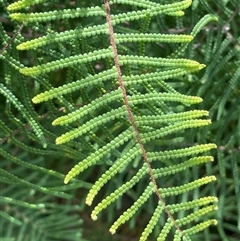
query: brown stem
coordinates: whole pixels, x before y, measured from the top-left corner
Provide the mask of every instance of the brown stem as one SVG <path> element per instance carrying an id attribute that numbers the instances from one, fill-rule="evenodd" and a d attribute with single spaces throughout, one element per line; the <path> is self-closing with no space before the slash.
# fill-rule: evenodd
<path id="1" fill-rule="evenodd" d="M 0 54 L 1 54 L 9 47 L 20 32 L 21 32 L 24 25 L 24 23 L 22 23 L 17 31 L 6 45 L 0 50 Z"/>
<path id="2" fill-rule="evenodd" d="M 155 177 L 154 177 L 152 168 L 148 159 L 147 153 L 144 146 L 140 136 L 140 133 L 135 122 L 133 113 L 129 104 L 128 97 L 125 89 L 120 66 L 118 55 L 116 43 L 114 37 L 114 32 L 113 27 L 111 21 L 111 16 L 110 5 L 108 0 L 105 0 L 106 16 L 106 18 L 108 25 L 110 37 L 110 42 L 113 49 L 114 55 L 114 62 L 118 72 L 118 79 L 119 85 L 122 91 L 123 96 L 123 100 L 127 110 L 129 120 L 134 130 L 136 137 L 136 139 L 141 148 L 144 162 L 147 164 L 151 181 L 153 184 L 155 188 L 155 192 L 159 200 L 162 204 L 167 215 L 172 221 L 173 222 L 176 229 L 182 233 L 182 231 L 169 211 L 163 198 L 162 198 L 157 185 Z"/>

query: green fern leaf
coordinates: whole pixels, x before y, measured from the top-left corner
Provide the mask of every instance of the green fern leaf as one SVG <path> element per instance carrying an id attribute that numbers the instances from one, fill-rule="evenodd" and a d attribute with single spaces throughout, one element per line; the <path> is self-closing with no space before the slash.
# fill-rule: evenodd
<path id="1" fill-rule="evenodd" d="M 16 98 L 8 88 L 1 83 L 0 84 L 0 93 L 6 97 L 8 101 L 12 103 L 20 112 L 23 116 L 29 123 L 35 133 L 37 137 L 40 141 L 44 148 L 48 147 L 47 146 L 47 143 L 44 136 L 43 132 L 40 127 L 36 120 L 33 118 L 25 108 L 23 104 Z"/>
<path id="2" fill-rule="evenodd" d="M 21 74 L 42 79 L 52 76 L 52 72 L 63 71 L 68 76 L 66 84 L 56 87 L 52 84 L 45 85 L 43 91 L 31 100 L 35 103 L 46 102 L 46 106 L 53 106 L 55 97 L 66 109 L 66 115 L 54 117 L 53 126 L 61 125 L 65 132 L 56 139 L 56 145 L 81 146 L 88 153 L 69 171 L 64 180 L 65 184 L 92 165 L 110 162 L 110 168 L 97 180 L 88 193 L 86 202 L 89 206 L 105 185 L 132 165 L 136 170 L 124 183 L 104 197 L 94 208 L 91 216 L 95 221 L 100 212 L 107 208 L 129 190 L 140 183 L 147 184 L 131 206 L 114 222 L 110 229 L 110 233 L 115 233 L 118 227 L 126 222 L 151 199 L 157 199 L 157 205 L 153 209 L 153 215 L 142 234 L 140 240 L 146 240 L 166 213 L 166 217 L 156 240 L 167 240 L 171 234 L 175 240 L 191 240 L 190 236 L 217 222 L 213 220 L 204 221 L 204 217 L 216 209 L 216 199 L 207 196 L 202 199 L 195 195 L 200 189 L 217 179 L 212 175 L 200 177 L 194 174 L 172 186 L 165 185 L 164 181 L 175 176 L 182 176 L 187 173 L 213 161 L 212 157 L 207 155 L 197 156 L 216 148 L 216 144 L 193 144 L 189 147 L 179 149 L 178 137 L 182 138 L 183 142 L 187 142 L 187 132 L 194 139 L 190 132 L 197 128 L 209 126 L 208 111 L 193 109 L 192 105 L 202 103 L 202 97 L 181 93 L 181 87 L 184 83 L 178 81 L 187 75 L 203 69 L 205 65 L 186 57 L 179 57 L 196 35 L 208 22 L 218 20 L 212 15 L 207 15 L 195 26 L 190 35 L 182 34 L 162 34 L 152 30 L 151 20 L 160 18 L 166 15 L 180 22 L 179 17 L 184 15 L 184 10 L 192 4 L 192 0 L 175 1 L 167 4 L 141 0 L 104 0 L 104 7 L 98 3 L 91 7 L 76 8 L 59 10 L 27 13 L 15 12 L 10 15 L 13 20 L 24 22 L 30 26 L 35 23 L 43 33 L 39 38 L 19 43 L 17 49 L 39 51 L 40 57 L 50 50 L 49 59 L 34 66 L 21 68 Z M 172 54 L 167 53 L 162 57 L 148 54 L 149 44 L 180 44 L 176 52 Z M 34 6 L 39 1 L 19 1 L 7 7 L 10 12 Z M 65 24 L 62 31 L 46 29 L 45 24 L 62 20 Z M 70 22 L 79 18 L 90 21 L 89 25 L 84 23 L 78 28 L 69 31 Z M 65 192 L 65 187 L 50 187 L 46 192 Z M 158 145 L 175 138 L 178 146 Z M 127 22 L 131 28 L 121 33 Z M 185 213 L 181 218 L 173 215 L 180 212 Z M 69 188 L 76 187 L 75 183 L 69 184 Z M 16 182 L 15 177 L 6 177 Z M 106 17 L 106 24 L 101 23 Z M 135 22 L 140 22 L 140 28 Z M 66 46 L 70 41 L 70 47 Z M 121 11 L 115 8 L 120 7 Z"/>

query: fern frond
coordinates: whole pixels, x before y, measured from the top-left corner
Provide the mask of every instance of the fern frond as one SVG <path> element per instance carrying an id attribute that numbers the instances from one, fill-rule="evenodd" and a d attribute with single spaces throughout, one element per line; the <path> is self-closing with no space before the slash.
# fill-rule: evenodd
<path id="1" fill-rule="evenodd" d="M 39 48 L 52 43 L 57 43 L 64 42 L 68 40 L 72 40 L 75 37 L 77 39 L 83 38 L 90 37 L 102 34 L 108 34 L 108 32 L 105 24 L 102 25 L 98 24 L 100 25 L 91 26 L 84 28 L 66 31 L 58 33 L 56 32 L 52 32 L 45 36 L 41 37 L 19 44 L 17 47 L 18 50 L 27 50 L 32 49 Z M 183 34 L 182 38 L 182 42 L 189 41 L 187 40 L 191 41 L 191 36 L 186 35 L 185 37 Z M 165 39 L 167 38 L 166 36 Z"/>
<path id="2" fill-rule="evenodd" d="M 203 145 L 198 145 L 182 149 L 176 149 L 168 151 L 158 152 L 149 152 L 149 159 L 152 160 L 170 159 L 174 158 L 178 158 L 182 157 L 187 156 L 198 154 L 206 152 L 217 147 L 215 144 L 201 144 Z"/>
<path id="3" fill-rule="evenodd" d="M 152 73 L 148 73 L 139 75 L 134 75 L 126 76 L 124 75 L 122 76 L 126 87 L 130 85 L 141 84 L 146 84 L 149 82 L 153 83 L 157 83 L 165 89 L 165 91 L 173 93 L 179 93 L 174 89 L 170 86 L 170 85 L 163 81 L 164 80 L 170 79 L 176 77 L 182 76 L 190 72 L 190 71 L 184 69 L 176 68 L 177 69 L 169 70 L 157 71 Z"/>
<path id="4" fill-rule="evenodd" d="M 159 218 L 164 210 L 164 208 L 160 201 L 153 213 L 151 218 L 149 222 L 142 233 L 140 238 L 139 241 L 146 241 L 148 237 L 152 232 L 155 226 L 156 226 L 159 219 Z"/>
<path id="5" fill-rule="evenodd" d="M 217 225 L 217 223 L 216 219 L 211 219 L 206 221 L 199 223 L 201 224 L 198 224 L 195 226 L 186 230 L 185 229 L 183 234 L 192 235 L 197 233 L 203 230 L 212 225 Z"/>
<path id="6" fill-rule="evenodd" d="M 163 115 L 145 116 L 137 116 L 135 119 L 136 123 L 139 125 L 152 125 L 156 124 L 172 122 L 185 120 L 188 119 L 193 119 L 204 116 L 208 116 L 208 112 L 206 111 L 194 110 L 192 111 L 177 113 Z"/>
<path id="7" fill-rule="evenodd" d="M 47 147 L 47 143 L 44 136 L 43 132 L 40 127 L 38 123 L 36 121 L 29 113 L 25 108 L 23 104 L 16 98 L 8 88 L 1 83 L 0 84 L 0 93 L 6 97 L 8 101 L 12 103 L 29 123 L 35 133 L 37 137 L 45 149 Z"/>
<path id="8" fill-rule="evenodd" d="M 28 14 L 22 13 L 13 13 L 10 15 L 12 19 L 22 22 L 30 23 L 31 22 L 44 22 L 56 20 L 72 18 L 83 17 L 102 16 L 100 15 L 105 16 L 105 12 L 100 7 L 96 6 L 96 7 L 85 8 L 67 9 L 51 11 L 47 12 L 37 13 L 32 13 Z M 12 6 L 7 9 L 11 10 Z"/>
<path id="9" fill-rule="evenodd" d="M 151 3 L 147 10 L 135 11 L 130 12 L 122 14 L 114 15 L 111 16 L 112 20 L 111 19 L 112 25 L 115 25 L 121 23 L 125 21 L 132 21 L 137 19 L 138 20 L 142 18 L 145 18 L 148 13 L 151 17 L 156 16 L 162 14 L 166 14 L 172 16 L 183 16 L 183 11 L 180 11 L 188 8 L 191 4 L 192 0 L 183 0 L 183 1 L 175 3 L 169 4 L 162 4 L 164 5 Z M 118 2 L 118 0 L 115 1 L 110 1 L 111 4 L 116 3 L 120 4 L 135 5 L 139 5 L 141 8 L 143 3 L 146 7 L 145 1 L 131 1 L 133 0 L 127 1 L 123 0 L 123 1 Z"/>
<path id="10" fill-rule="evenodd" d="M 38 191 L 48 194 L 53 194 L 60 197 L 66 198 L 70 198 L 72 196 L 63 192 L 53 191 L 48 189 L 48 188 L 35 185 L 25 180 L 23 180 L 12 174 L 0 168 L 0 170 L 1 178 L 0 176 L 1 182 L 8 183 L 14 183 L 14 185 L 20 185 L 25 186 L 29 188 L 31 188 Z"/>
<path id="11" fill-rule="evenodd" d="M 154 199 L 153 214 L 140 239 L 146 241 L 158 224 L 158 220 L 162 220 L 157 240 L 167 240 L 171 234 L 175 240 L 191 240 L 190 236 L 215 223 L 214 219 L 206 221 L 208 213 L 216 209 L 216 199 L 206 194 L 204 200 L 199 197 L 198 192 L 217 179 L 212 175 L 203 175 L 205 166 L 212 162 L 214 158 L 204 153 L 216 148 L 216 144 L 200 144 L 208 139 L 197 138 L 194 129 L 210 125 L 209 111 L 193 109 L 192 105 L 202 103 L 203 99 L 187 92 L 182 93 L 181 87 L 186 84 L 182 80 L 190 74 L 203 69 L 205 65 L 185 56 L 179 57 L 197 34 L 208 22 L 218 20 L 214 15 L 208 15 L 201 19 L 190 34 L 161 34 L 152 20 L 160 21 L 165 15 L 181 26 L 180 16 L 184 16 L 184 10 L 192 4 L 192 0 L 174 1 L 167 4 L 141 0 L 105 0 L 105 4 L 97 3 L 92 6 L 50 11 L 45 8 L 40 12 L 15 12 L 10 15 L 12 19 L 24 23 L 40 32 L 39 37 L 26 42 L 18 41 L 17 50 L 30 50 L 38 56 L 34 64 L 26 64 L 27 67 L 19 69 L 21 74 L 32 77 L 41 84 L 42 92 L 31 99 L 35 103 L 41 103 L 52 111 L 57 105 L 63 105 L 65 116 L 59 112 L 51 115 L 53 130 L 58 130 L 58 124 L 64 132 L 56 138 L 57 149 L 71 147 L 81 153 L 77 164 L 72 167 L 64 179 L 65 184 L 90 167 L 100 163 L 107 163 L 110 167 L 100 177 L 91 188 L 85 201 L 90 206 L 102 187 L 113 179 L 133 168 L 118 188 L 109 191 L 94 208 L 91 217 L 96 220 L 98 214 L 120 198 L 124 194 L 144 183 L 141 194 L 136 195 L 134 204 L 119 216 L 110 229 L 110 233 L 115 233 L 117 228 L 135 215 L 149 201 Z M 66 190 L 77 187 L 78 183 L 74 182 L 67 187 L 55 186 L 40 190 L 50 194 L 64 194 Z M 36 5 L 38 1 L 27 2 L 23 0 L 10 5 L 7 10 L 14 11 Z M 54 21 L 63 21 L 63 27 L 58 29 L 50 29 Z M 59 84 L 54 75 L 63 73 L 64 84 Z M 177 51 L 172 54 L 164 47 L 171 44 L 176 47 Z M 18 177 L 4 175 L 6 180 L 16 183 Z M 80 26 L 70 29 L 79 18 L 83 19 Z M 180 182 L 168 181 L 179 176 Z M 152 44 L 156 44 L 156 55 L 153 49 Z M 203 171 L 196 174 L 199 167 L 203 168 Z M 172 145 L 168 144 L 171 139 L 175 140 Z"/>
<path id="12" fill-rule="evenodd" d="M 20 226 L 22 225 L 22 222 L 19 220 L 13 217 L 5 212 L 4 213 L 1 209 L 0 211 L 0 215 L 2 218 L 7 220 L 15 225 Z"/>
<path id="13" fill-rule="evenodd" d="M 136 34 L 138 33 L 124 34 L 117 34 L 119 33 L 115 34 L 116 43 L 118 44 L 126 42 L 158 42 L 177 43 L 189 43 L 194 38 L 190 35 L 185 35 L 157 34 L 142 33 Z"/>
<path id="14" fill-rule="evenodd" d="M 140 151 L 138 146 L 135 146 L 129 150 L 126 155 L 121 158 L 118 159 L 102 176 L 98 179 L 89 192 L 86 199 L 86 203 L 89 205 L 91 205 L 94 198 L 98 193 L 101 188 L 115 175 L 121 171 L 124 167 L 138 156 L 141 155 L 141 151 Z M 135 178 L 137 175 L 136 173 L 136 175 Z M 135 180 L 136 182 L 136 177 Z"/>
<path id="15" fill-rule="evenodd" d="M 87 77 L 84 79 L 79 80 L 72 83 L 66 84 L 63 86 L 58 87 L 37 95 L 31 100 L 35 103 L 39 103 L 45 101 L 47 101 L 54 98 L 62 96 L 62 95 L 70 93 L 80 89 L 85 88 L 89 85 L 96 85 L 109 79 L 117 77 L 116 70 L 117 69 L 113 68 L 108 70 L 104 71 L 92 76 L 91 75 Z"/>
<path id="16" fill-rule="evenodd" d="M 119 55 L 119 60 L 121 65 L 126 64 L 140 64 L 153 66 L 160 67 L 167 67 L 171 68 L 172 67 L 178 68 L 189 69 L 193 71 L 200 70 L 206 66 L 203 64 L 199 64 L 198 62 L 186 59 L 167 59 L 167 62 L 165 58 L 159 58 L 140 56 L 129 56 L 127 55 L 123 56 Z"/>
<path id="17" fill-rule="evenodd" d="M 202 102 L 202 98 L 195 96 L 189 96 L 180 94 L 170 93 L 148 93 L 148 94 L 141 95 L 143 94 L 137 94 L 133 96 L 129 96 L 129 103 L 133 105 L 140 104 L 145 102 L 158 101 L 158 100 L 161 101 L 178 102 L 183 103 L 181 104 L 188 105 L 197 104 Z"/>
<path id="18" fill-rule="evenodd" d="M 16 2 L 9 5 L 8 8 L 9 11 L 13 11 L 22 9 L 27 8 L 39 3 L 43 3 L 47 0 L 20 0 Z"/>
<path id="19" fill-rule="evenodd" d="M 136 212 L 150 197 L 154 192 L 154 188 L 151 182 L 145 189 L 141 196 L 139 197 L 137 201 L 118 218 L 111 227 L 110 230 L 111 233 L 115 233 L 116 229 L 121 225 L 130 219 Z M 194 181 L 190 183 L 175 187 L 171 188 L 160 188 L 160 192 L 163 197 L 178 195 L 189 191 L 199 187 L 213 181 L 217 181 L 215 176 L 210 176 L 208 177 L 202 178 Z M 96 206 L 92 213 L 92 217 L 95 221 L 97 218 L 97 214 L 106 206 L 110 205 L 111 201 L 112 200 L 110 199 L 114 197 L 114 193 L 113 193 L 109 195 L 109 199 L 105 199 L 100 203 Z M 172 227 L 174 224 L 170 218 L 169 219 Z M 168 224 L 165 224 L 162 230 L 164 230 L 164 227 Z M 166 239 L 161 239 L 164 240 Z"/>
<path id="20" fill-rule="evenodd" d="M 118 90 L 110 92 L 108 95 L 108 93 L 98 98 L 87 105 L 86 105 L 80 109 L 72 112 L 65 116 L 60 117 L 53 121 L 55 122 L 51 123 L 54 125 L 65 125 L 73 122 L 77 120 L 94 111 L 102 106 L 110 103 L 113 101 L 119 100 L 120 96 L 121 98 L 121 93 L 119 89 Z"/>
<path id="21" fill-rule="evenodd" d="M 159 138 L 185 129 L 194 128 L 205 126 L 210 124 L 212 122 L 208 120 L 199 120 L 191 121 L 187 120 L 189 121 L 184 121 L 175 123 L 172 125 L 161 128 L 157 129 L 159 130 L 154 130 L 147 133 L 141 134 L 141 139 L 142 137 L 143 142 L 148 142 Z"/>
<path id="22" fill-rule="evenodd" d="M 235 89 L 238 82 L 240 78 L 240 66 L 233 75 L 233 76 L 230 82 L 228 87 L 224 92 L 224 94 L 219 104 L 220 107 L 219 108 L 217 118 L 219 120 L 222 114 L 224 106 L 231 91 L 233 91 Z"/>
<path id="23" fill-rule="evenodd" d="M 123 117 L 126 112 L 125 107 L 120 107 L 120 108 L 113 110 L 102 115 L 94 118 L 85 124 L 81 126 L 76 129 L 70 131 L 64 134 L 56 139 L 56 144 L 62 144 L 70 141 L 74 139 L 75 138 L 79 137 L 92 129 L 96 128 L 97 127 L 110 121 L 115 121 L 115 119 L 117 119 L 121 117 Z"/>
<path id="24" fill-rule="evenodd" d="M 108 57 L 113 57 L 112 53 L 109 48 L 107 49 L 95 50 L 95 51 L 81 55 L 71 56 L 67 58 L 54 61 L 44 64 L 32 67 L 26 67 L 20 70 L 20 73 L 30 76 L 37 76 L 41 74 L 45 74 L 58 69 L 61 68 L 72 66 L 89 62 L 94 61 Z"/>
<path id="25" fill-rule="evenodd" d="M 64 182 L 65 184 L 69 182 L 71 179 L 90 166 L 94 164 L 99 161 L 102 157 L 111 151 L 117 148 L 123 144 L 130 139 L 133 135 L 132 128 L 129 128 L 114 139 L 105 146 L 99 149 L 94 153 L 93 153 L 86 158 L 86 159 L 82 161 L 73 168 L 69 172 L 66 176 L 64 180 Z"/>
<path id="26" fill-rule="evenodd" d="M 45 205 L 43 204 L 30 204 L 26 202 L 19 200 L 14 200 L 13 198 L 7 197 L 0 197 L 1 203 L 13 204 L 18 206 L 25 207 L 33 209 L 41 209 L 45 207 Z"/>

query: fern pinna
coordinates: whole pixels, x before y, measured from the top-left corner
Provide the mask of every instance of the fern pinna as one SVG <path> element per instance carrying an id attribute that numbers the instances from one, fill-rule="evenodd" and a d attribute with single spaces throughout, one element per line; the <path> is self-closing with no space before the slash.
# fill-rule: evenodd
<path id="1" fill-rule="evenodd" d="M 149 222 L 139 238 L 141 241 L 147 240 L 153 231 L 158 233 L 157 240 L 191 240 L 191 236 L 216 223 L 216 219 L 211 219 L 208 214 L 216 209 L 216 197 L 199 195 L 199 190 L 204 190 L 204 186 L 216 180 L 215 176 L 207 176 L 203 173 L 192 174 L 197 166 L 213 161 L 212 155 L 203 154 L 217 147 L 215 144 L 192 144 L 194 128 L 204 127 L 210 124 L 207 111 L 194 109 L 191 106 L 202 102 L 202 98 L 181 93 L 181 86 L 185 76 L 200 70 L 206 66 L 193 60 L 177 57 L 183 54 L 188 44 L 207 22 L 218 19 L 211 14 L 202 18 L 189 35 L 160 33 L 152 22 L 160 22 L 164 17 L 173 22 L 184 15 L 184 10 L 191 6 L 192 0 L 174 1 L 164 4 L 148 0 L 105 0 L 103 5 L 98 1 L 90 1 L 80 8 L 73 5 L 68 9 L 55 9 L 52 2 L 34 0 L 30 1 L 20 0 L 8 6 L 12 19 L 23 23 L 27 27 L 39 32 L 37 36 L 27 41 L 22 39 L 17 47 L 18 50 L 26 50 L 38 55 L 38 65 L 20 68 L 20 73 L 29 76 L 39 82 L 43 91 L 31 100 L 36 104 L 45 102 L 49 105 L 57 105 L 64 106 L 64 115 L 55 118 L 52 124 L 62 126 L 65 132 L 56 139 L 56 145 L 64 145 L 69 142 L 83 153 L 87 153 L 85 158 L 80 158 L 79 163 L 70 170 L 64 179 L 65 184 L 89 167 L 104 162 L 111 166 L 93 185 L 86 198 L 86 203 L 91 206 L 96 196 L 103 186 L 117 175 L 125 172 L 127 176 L 123 184 L 118 186 L 101 201 L 95 205 L 91 216 L 95 221 L 100 212 L 141 183 L 142 193 L 136 200 L 110 227 L 110 232 L 115 233 L 118 227 L 126 222 L 150 200 L 153 200 L 154 209 Z M 65 75 L 66 83 L 62 86 L 57 86 L 56 76 L 60 74 Z M 168 51 L 167 45 L 172 44 L 177 46 L 175 53 Z M 54 28 L 54 21 L 61 21 L 61 29 Z M 33 129 L 38 134 L 37 127 L 33 125 Z M 43 137 L 39 135 L 45 145 Z M 135 171 L 130 173 L 130 169 Z"/>

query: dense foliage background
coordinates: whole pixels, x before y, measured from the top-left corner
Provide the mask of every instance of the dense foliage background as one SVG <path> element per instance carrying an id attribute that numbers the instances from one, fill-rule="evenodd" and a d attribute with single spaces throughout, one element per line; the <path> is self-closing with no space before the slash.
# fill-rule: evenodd
<path id="1" fill-rule="evenodd" d="M 1 35 L 0 58 L 0 82 L 8 85 L 12 92 L 24 105 L 44 130 L 48 147 L 44 149 L 27 122 L 27 116 L 22 115 L 20 104 L 19 109 L 13 106 L 4 96 L 0 94 L 0 178 L 1 182 L 0 209 L 1 226 L 0 235 L 0 240 L 84 240 L 95 241 L 100 240 L 131 241 L 138 240 L 139 234 L 152 213 L 153 208 L 151 202 L 129 223 L 124 225 L 114 237 L 108 233 L 109 223 L 115 220 L 116 216 L 132 204 L 141 188 L 141 183 L 106 211 L 97 222 L 93 222 L 89 216 L 91 209 L 84 204 L 85 197 L 88 190 L 99 175 L 109 167 L 110 162 L 101 162 L 98 166 L 90 167 L 69 185 L 63 185 L 64 174 L 86 154 L 78 151 L 78 143 L 62 146 L 55 145 L 55 138 L 62 130 L 52 126 L 51 122 L 64 111 L 61 102 L 49 102 L 44 105 L 33 105 L 30 100 L 39 92 L 41 82 L 47 85 L 44 79 L 38 80 L 23 76 L 18 72 L 12 72 L 8 66 L 9 62 L 20 67 L 19 63 L 30 66 L 43 61 L 43 53 L 47 59 L 55 58 L 57 53 L 45 50 L 41 55 L 34 51 L 16 51 L 16 46 L 23 38 L 28 39 L 34 38 L 52 29 L 60 32 L 65 25 L 78 26 L 77 22 L 66 23 L 59 21 L 58 25 L 41 26 L 32 25 L 21 28 L 21 24 L 11 20 L 6 7 L 14 1 L 0 0 L 0 31 Z M 206 68 L 195 74 L 192 74 L 180 81 L 172 84 L 183 93 L 200 96 L 204 99 L 199 109 L 210 110 L 211 126 L 195 133 L 188 134 L 188 143 L 182 143 L 186 146 L 199 142 L 216 143 L 218 147 L 214 154 L 215 162 L 207 166 L 207 173 L 217 176 L 217 182 L 210 185 L 211 193 L 219 198 L 219 208 L 216 214 L 218 225 L 210 228 L 198 235 L 194 240 L 225 241 L 239 240 L 240 236 L 240 83 L 240 6 L 239 0 L 194 0 L 192 5 L 186 12 L 184 17 L 180 18 L 163 17 L 151 23 L 154 30 L 164 33 L 189 33 L 200 19 L 206 14 L 212 13 L 218 17 L 220 21 L 210 23 L 202 30 L 187 48 L 181 45 L 155 44 L 147 49 L 152 56 L 165 56 L 177 50 L 185 57 L 206 64 Z M 94 6 L 94 1 L 51 1 L 43 6 L 46 9 Z M 103 191 L 113 190 L 115 185 L 121 185 L 134 169 L 133 168 L 114 178 Z M 62 71 L 50 75 L 50 82 L 55 86 L 59 86 L 64 83 L 66 76 L 71 79 L 71 74 Z M 78 45 L 74 42 L 70 44 L 73 48 L 59 44 L 60 55 L 67 55 L 78 50 Z M 199 196 L 210 190 L 203 189 Z M 101 68 L 101 63 L 96 63 L 96 68 Z M 99 39 L 99 44 L 104 45 L 103 40 Z M 104 87 L 95 91 L 104 91 Z M 39 10 L 37 5 L 33 11 Z M 195 172 L 202 172 L 197 168 Z M 4 52 L 9 53 L 2 57 Z M 174 1 L 162 1 L 165 3 Z M 197 176 L 201 173 L 193 173 Z"/>

